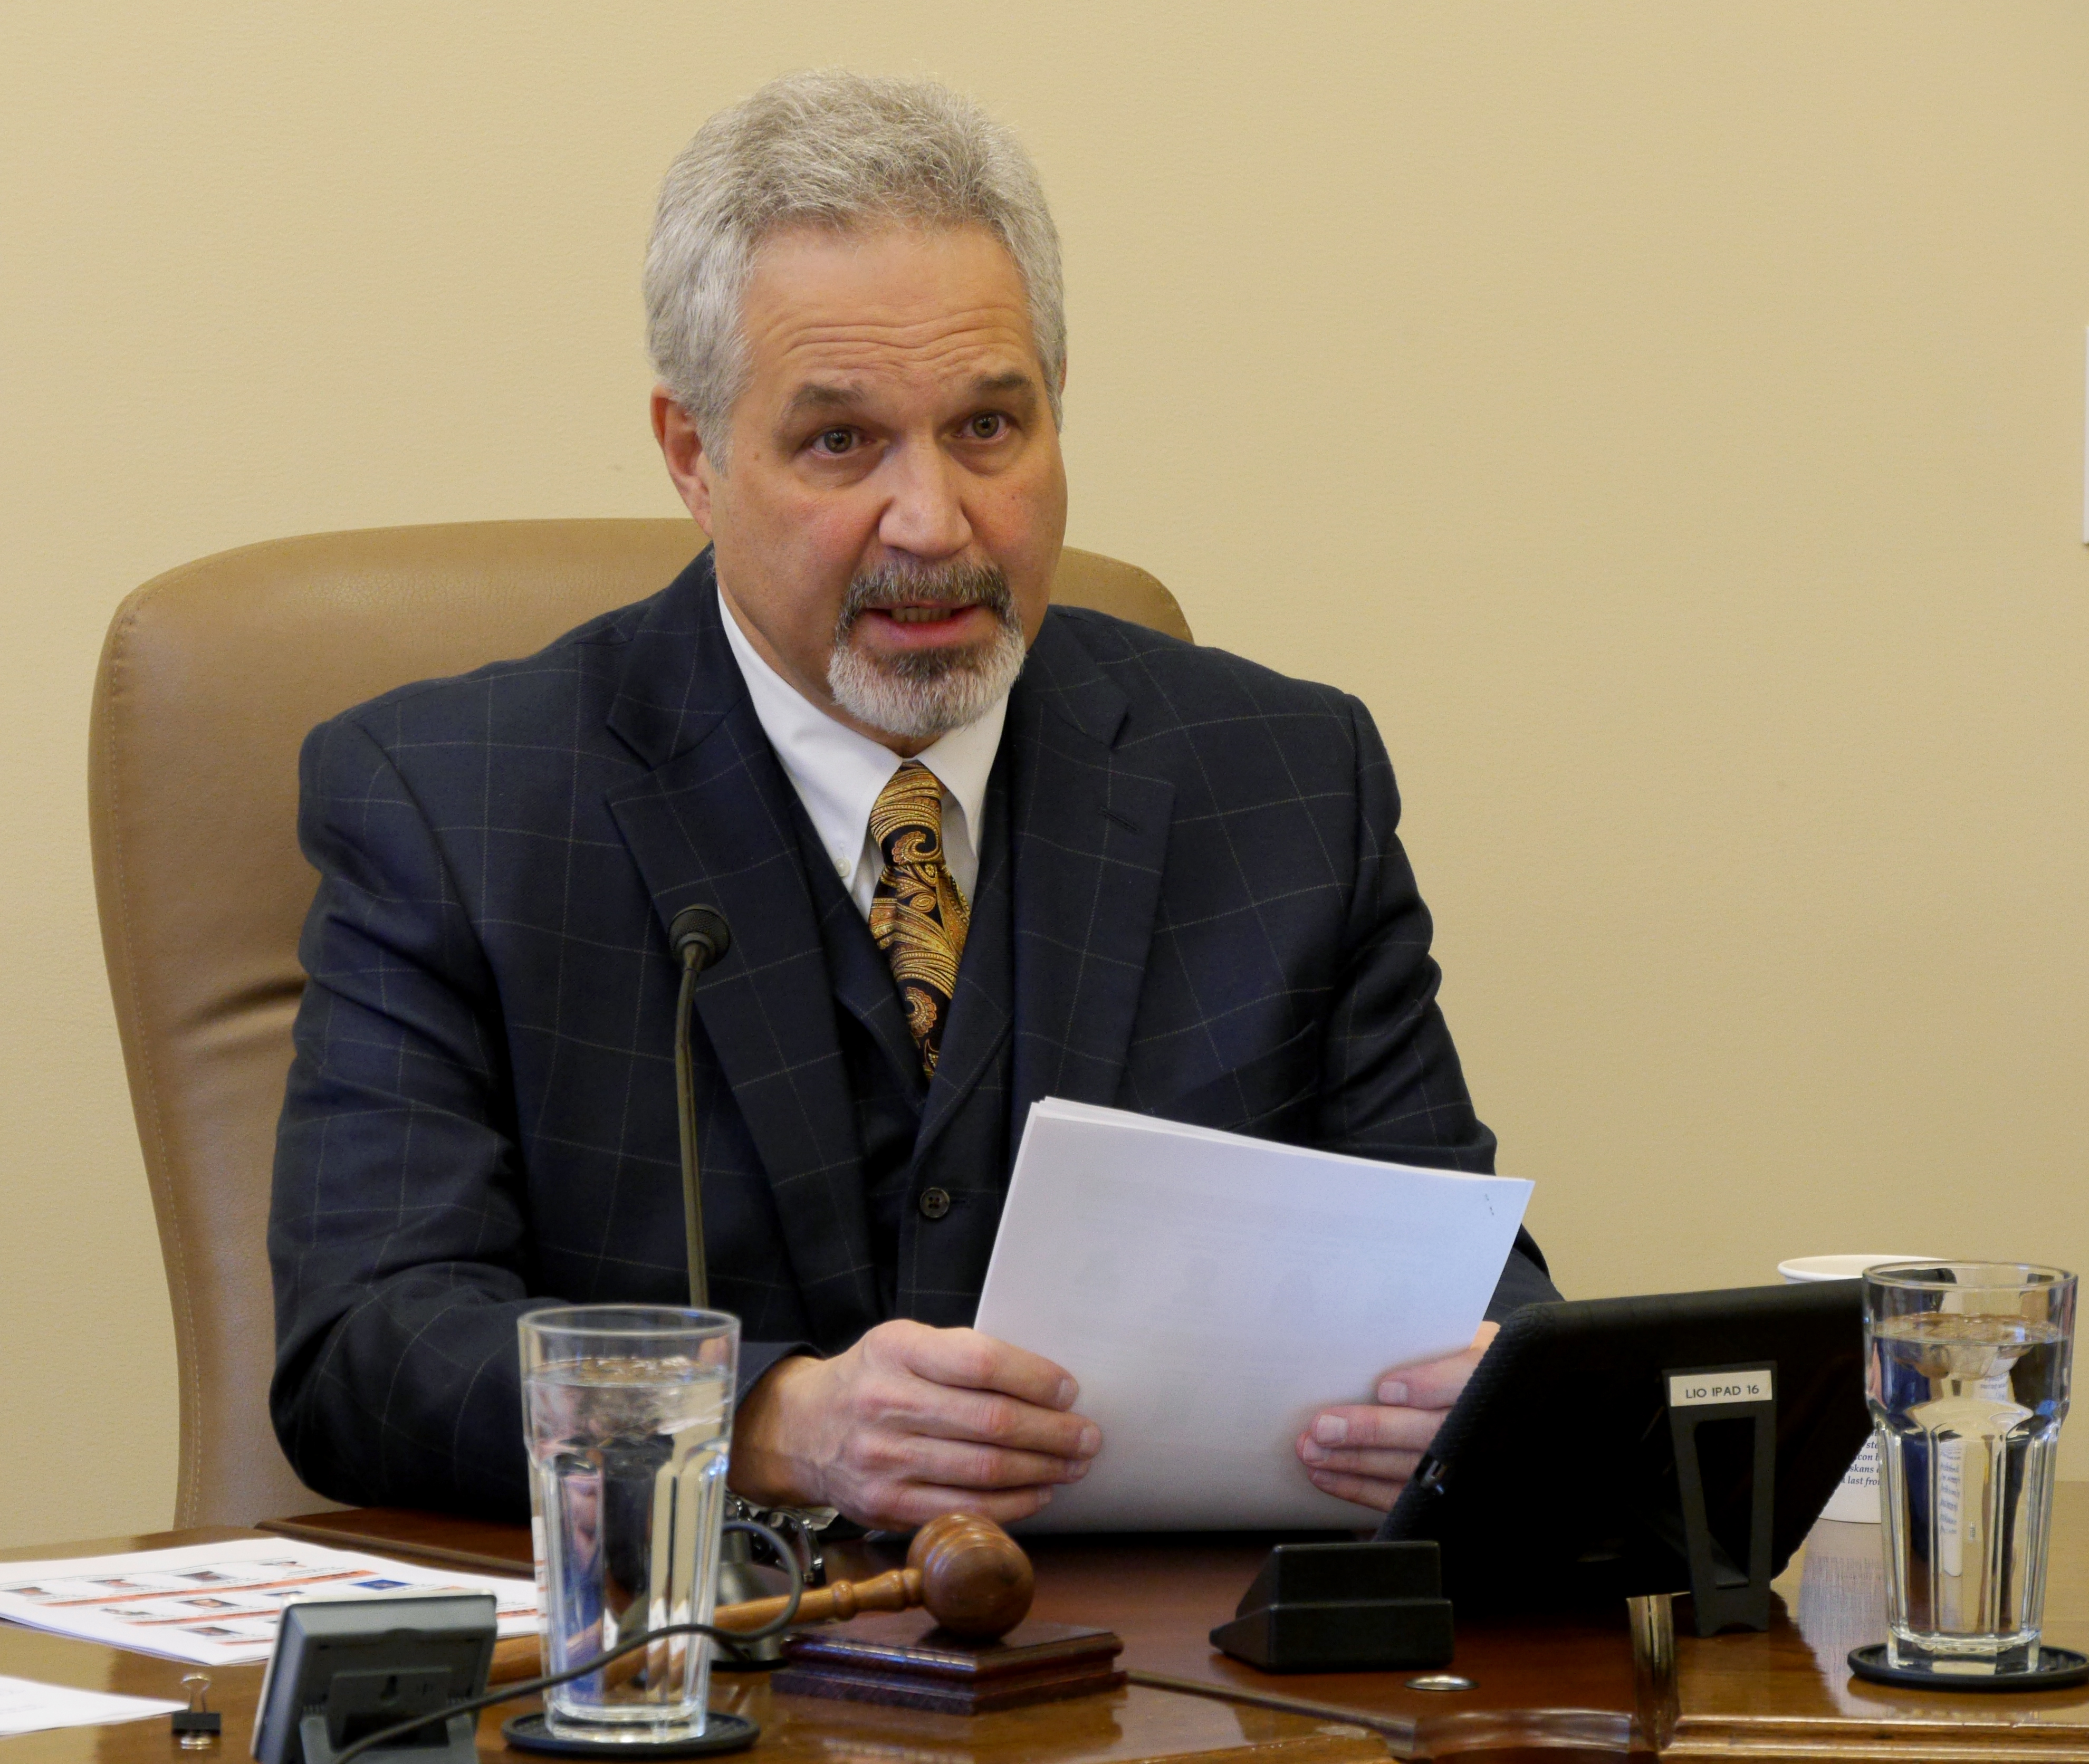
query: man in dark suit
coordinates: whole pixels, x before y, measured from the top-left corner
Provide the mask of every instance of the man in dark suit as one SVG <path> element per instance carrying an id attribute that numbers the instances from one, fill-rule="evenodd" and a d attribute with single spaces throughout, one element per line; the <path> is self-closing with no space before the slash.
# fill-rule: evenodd
<path id="1" fill-rule="evenodd" d="M 1354 699 L 1092 613 L 1046 609 L 1066 507 L 1057 418 L 1065 361 L 1056 243 L 1028 163 L 1004 131 L 937 87 L 821 74 L 779 82 L 708 124 L 668 177 L 648 267 L 658 436 L 672 479 L 712 544 L 673 585 L 523 659 L 397 691 L 320 727 L 304 752 L 302 837 L 322 878 L 302 950 L 309 975 L 281 1135 L 271 1240 L 278 1292 L 277 1431 L 304 1479 L 337 1497 L 518 1513 L 525 1504 L 515 1321 L 545 1300 L 681 1302 L 686 1294 L 671 1047 L 676 975 L 665 927 L 686 906 L 714 906 L 732 926 L 731 954 L 698 983 L 695 1067 L 712 1301 L 744 1322 L 732 1483 L 760 1501 L 832 1505 L 867 1523 L 911 1524 L 955 1505 L 1020 1518 L 1083 1471 L 1101 1442 L 1064 1369 L 970 1329 L 1023 1118 L 1047 1094 L 1364 1155 L 1479 1171 L 1492 1160 L 1437 1006 L 1428 919 L 1395 835 L 1398 801 L 1379 737 Z M 1396 1376 L 1375 1403 L 1328 1411 L 1298 1443 L 1303 1474 L 1365 1505 L 1387 1505 L 1469 1369 L 1471 1356 Z M 1534 1245 L 1520 1238 L 1492 1312 L 1552 1294 Z"/>

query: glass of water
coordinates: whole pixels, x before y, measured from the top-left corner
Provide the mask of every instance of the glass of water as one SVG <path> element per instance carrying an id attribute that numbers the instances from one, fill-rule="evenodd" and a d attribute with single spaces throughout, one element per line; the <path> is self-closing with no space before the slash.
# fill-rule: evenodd
<path id="1" fill-rule="evenodd" d="M 1874 1265 L 1864 1273 L 1868 1403 L 1881 1455 L 1889 1616 L 1888 1660 L 1894 1667 L 1964 1676 L 2035 1670 L 2038 1662 L 2058 1434 L 2069 1406 L 2076 1277 L 2057 1269 L 2023 1264 L 1924 1261 Z"/>
<path id="2" fill-rule="evenodd" d="M 634 1637 L 668 1625 L 712 1618 L 739 1341 L 739 1320 L 724 1313 L 634 1304 L 544 1308 L 520 1320 L 525 1439 L 530 1460 L 534 1549 L 543 1617 L 544 1670 L 560 1672 Z M 546 1693 L 546 1726 L 553 1735 L 578 1739 L 650 1741 L 703 1735 L 710 1646 L 701 1637 L 676 1634 Z"/>

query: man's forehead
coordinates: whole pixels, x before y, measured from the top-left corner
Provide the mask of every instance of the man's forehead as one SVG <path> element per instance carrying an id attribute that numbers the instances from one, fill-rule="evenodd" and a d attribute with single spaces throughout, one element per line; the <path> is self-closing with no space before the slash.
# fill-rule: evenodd
<path id="1" fill-rule="evenodd" d="M 766 245 L 749 286 L 741 317 L 757 373 L 797 409 L 862 401 L 899 378 L 989 394 L 1035 388 L 1041 383 L 1027 299 L 1020 276 L 1000 241 L 984 229 L 935 230 L 892 227 L 866 235 L 792 233 Z"/>

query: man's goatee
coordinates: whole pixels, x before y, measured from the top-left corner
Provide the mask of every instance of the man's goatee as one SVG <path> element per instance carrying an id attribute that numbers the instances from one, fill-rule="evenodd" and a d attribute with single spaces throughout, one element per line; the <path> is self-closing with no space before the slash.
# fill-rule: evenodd
<path id="1" fill-rule="evenodd" d="M 1024 663 L 1026 646 L 1011 591 L 1003 573 L 995 567 L 958 563 L 921 571 L 887 564 L 860 574 L 852 582 L 839 616 L 826 679 L 837 705 L 856 721 L 909 741 L 928 742 L 976 720 L 1011 688 Z M 865 612 L 922 603 L 984 608 L 996 618 L 996 629 L 989 640 L 957 649 L 924 650 L 874 658 L 855 642 L 856 627 Z"/>

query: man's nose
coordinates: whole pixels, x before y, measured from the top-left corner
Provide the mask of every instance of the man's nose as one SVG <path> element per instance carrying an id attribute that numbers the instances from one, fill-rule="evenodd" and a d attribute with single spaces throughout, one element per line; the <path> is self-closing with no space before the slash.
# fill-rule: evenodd
<path id="1" fill-rule="evenodd" d="M 886 549 L 929 560 L 941 560 L 960 553 L 972 541 L 972 530 L 963 504 L 957 470 L 937 447 L 910 447 L 900 449 L 890 463 L 893 476 L 890 496 L 880 521 L 878 539 Z"/>

